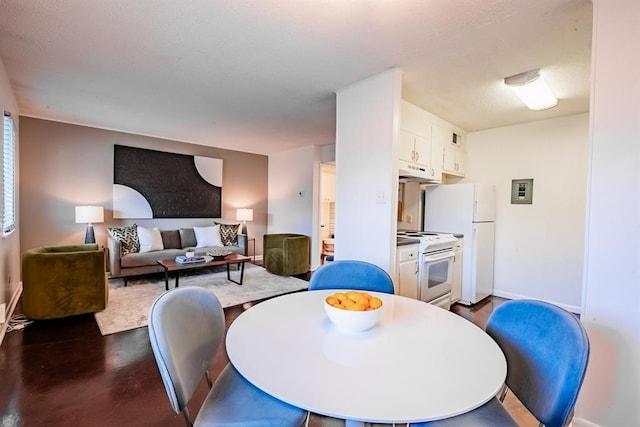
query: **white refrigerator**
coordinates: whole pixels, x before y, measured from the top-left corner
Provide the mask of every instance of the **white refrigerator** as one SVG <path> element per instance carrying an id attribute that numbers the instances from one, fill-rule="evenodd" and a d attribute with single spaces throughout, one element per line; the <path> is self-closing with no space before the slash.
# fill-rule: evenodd
<path id="1" fill-rule="evenodd" d="M 463 234 L 462 262 L 462 296 L 458 302 L 468 305 L 474 304 L 493 293 L 494 261 L 495 187 L 475 183 L 461 184 L 442 185 L 426 188 L 424 199 L 424 230 L 438 232 Z"/>

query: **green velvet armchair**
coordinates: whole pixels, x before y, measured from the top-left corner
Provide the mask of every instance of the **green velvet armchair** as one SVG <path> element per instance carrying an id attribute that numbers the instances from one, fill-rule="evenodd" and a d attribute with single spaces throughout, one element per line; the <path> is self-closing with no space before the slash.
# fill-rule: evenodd
<path id="1" fill-rule="evenodd" d="M 82 245 L 54 246 L 30 249 L 24 254 L 22 260 L 22 278 L 23 284 L 22 305 L 24 314 L 31 319 L 52 319 L 104 310 L 108 300 L 108 282 L 106 274 L 106 264 L 105 251 L 98 248 L 98 244 L 85 244 Z"/>
<path id="2" fill-rule="evenodd" d="M 263 239 L 264 266 L 267 271 L 279 275 L 295 275 L 308 273 L 310 265 L 310 238 L 304 235 L 289 233 L 283 233 L 279 234 L 264 234 Z"/>

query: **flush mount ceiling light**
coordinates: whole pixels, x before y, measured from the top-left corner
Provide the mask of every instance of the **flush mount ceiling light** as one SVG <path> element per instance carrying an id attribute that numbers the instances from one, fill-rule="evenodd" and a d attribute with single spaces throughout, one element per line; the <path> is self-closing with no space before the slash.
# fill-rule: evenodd
<path id="1" fill-rule="evenodd" d="M 512 88 L 517 95 L 527 106 L 530 110 L 543 110 L 551 108 L 558 104 L 558 100 L 551 91 L 543 78 L 540 74 L 539 69 L 535 69 L 504 78 L 504 81 L 506 85 Z"/>

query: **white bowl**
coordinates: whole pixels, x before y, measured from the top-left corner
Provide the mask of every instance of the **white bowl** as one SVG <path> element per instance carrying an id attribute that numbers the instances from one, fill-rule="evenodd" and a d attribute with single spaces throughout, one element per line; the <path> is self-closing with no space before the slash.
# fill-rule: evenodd
<path id="1" fill-rule="evenodd" d="M 374 310 L 366 311 L 354 311 L 337 308 L 332 306 L 325 301 L 324 302 L 325 312 L 331 321 L 338 330 L 349 333 L 356 333 L 365 331 L 375 326 L 381 317 L 384 306 Z"/>

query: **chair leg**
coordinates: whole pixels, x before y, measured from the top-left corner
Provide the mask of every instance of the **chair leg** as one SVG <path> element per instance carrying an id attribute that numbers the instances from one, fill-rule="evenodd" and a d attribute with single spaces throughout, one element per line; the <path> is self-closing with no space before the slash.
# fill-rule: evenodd
<path id="1" fill-rule="evenodd" d="M 503 384 L 500 391 L 499 396 L 499 400 L 502 402 L 504 402 L 508 389 L 506 385 L 507 384 Z"/>

